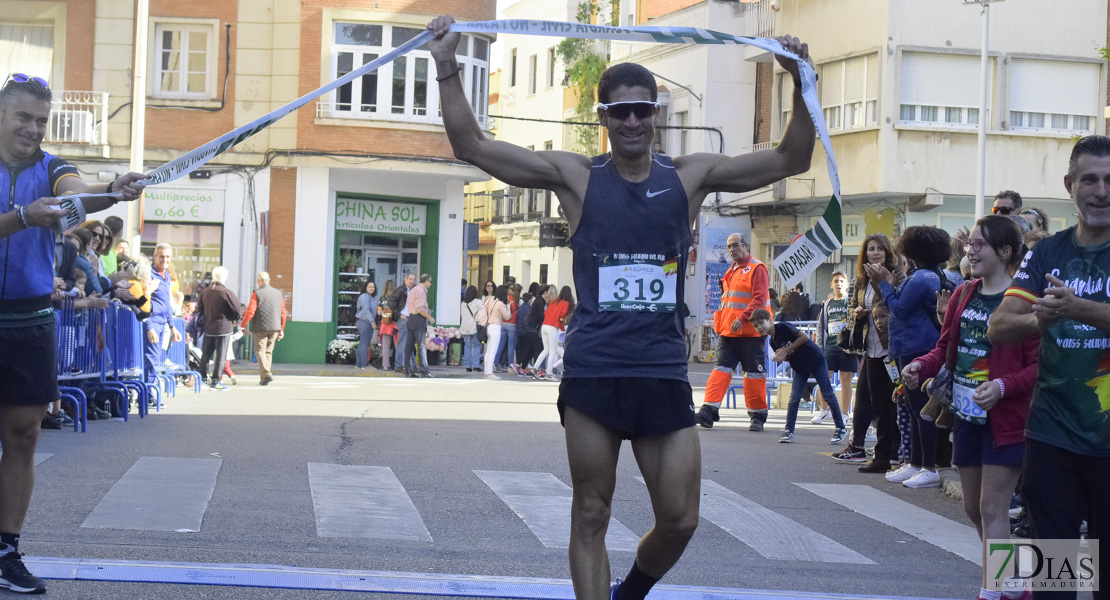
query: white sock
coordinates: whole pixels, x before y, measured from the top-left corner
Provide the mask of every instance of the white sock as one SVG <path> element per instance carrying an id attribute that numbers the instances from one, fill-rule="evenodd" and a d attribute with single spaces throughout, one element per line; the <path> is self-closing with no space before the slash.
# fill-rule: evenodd
<path id="1" fill-rule="evenodd" d="M 1001 591 L 993 590 L 981 589 L 979 595 L 982 600 L 1000 600 L 1001 596 Z"/>

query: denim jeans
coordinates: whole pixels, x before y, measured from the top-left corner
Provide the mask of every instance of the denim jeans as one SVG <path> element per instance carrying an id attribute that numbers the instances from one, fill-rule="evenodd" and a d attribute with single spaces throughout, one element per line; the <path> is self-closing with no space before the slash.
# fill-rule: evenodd
<path id="1" fill-rule="evenodd" d="M 841 429 L 845 427 L 842 415 L 828 375 L 826 365 L 820 364 L 814 373 L 804 373 L 797 369 L 793 370 L 793 378 L 791 398 L 789 402 L 785 430 L 790 432 L 794 431 L 801 398 L 805 392 L 808 379 L 813 377 L 832 414 L 836 428 Z"/>
<path id="2" fill-rule="evenodd" d="M 394 364 L 395 367 L 402 366 L 407 372 L 412 370 L 412 362 L 406 362 L 406 354 L 405 350 L 407 345 L 408 335 L 407 324 L 408 318 L 401 320 L 398 324 L 398 336 Z"/>
<path id="3" fill-rule="evenodd" d="M 464 367 L 475 369 L 481 368 L 481 343 L 478 339 L 477 333 L 464 335 L 464 349 L 462 361 Z"/>
<path id="4" fill-rule="evenodd" d="M 515 353 L 517 333 L 517 328 L 515 323 L 503 323 L 501 325 L 501 336 L 497 351 L 495 355 L 495 364 L 506 367 L 515 362 Z M 505 353 L 505 360 L 501 359 L 503 353 Z"/>
<path id="5" fill-rule="evenodd" d="M 371 344 L 371 340 L 374 333 L 373 325 L 368 321 L 361 319 L 357 319 L 356 324 L 359 334 L 359 339 L 358 348 L 356 354 L 356 367 L 366 367 L 369 363 L 369 355 Z"/>
<path id="6" fill-rule="evenodd" d="M 414 374 L 415 352 L 419 351 L 421 372 L 426 375 L 430 374 L 427 361 L 426 341 L 428 321 L 421 315 L 411 315 L 405 322 L 408 334 L 405 344 L 405 365 L 407 374 Z"/>

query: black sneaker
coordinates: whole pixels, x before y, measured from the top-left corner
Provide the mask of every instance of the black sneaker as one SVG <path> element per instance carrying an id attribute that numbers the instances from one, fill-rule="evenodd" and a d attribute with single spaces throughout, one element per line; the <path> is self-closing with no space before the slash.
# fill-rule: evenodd
<path id="1" fill-rule="evenodd" d="M 695 415 L 695 419 L 697 424 L 704 428 L 713 428 L 713 423 L 719 421 L 719 408 L 708 404 L 703 404 L 699 410 Z"/>
<path id="2" fill-rule="evenodd" d="M 11 591 L 19 593 L 38 594 L 45 593 L 46 589 L 45 582 L 28 571 L 22 560 L 22 554 L 15 552 L 10 552 L 0 557 L 0 588 L 6 588 Z"/>
<path id="3" fill-rule="evenodd" d="M 867 460 L 866 454 L 864 450 L 856 448 L 850 444 L 845 450 L 840 453 L 833 456 L 834 460 L 838 462 L 855 463 L 866 462 Z"/>
<path id="4" fill-rule="evenodd" d="M 50 414 L 46 414 L 43 418 L 40 425 L 41 429 L 45 429 L 58 430 L 62 429 L 61 423 Z"/>

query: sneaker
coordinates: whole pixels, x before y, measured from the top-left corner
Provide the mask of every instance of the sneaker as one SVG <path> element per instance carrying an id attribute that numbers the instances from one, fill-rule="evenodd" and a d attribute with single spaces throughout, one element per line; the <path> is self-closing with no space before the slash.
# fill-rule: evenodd
<path id="1" fill-rule="evenodd" d="M 486 379 L 497 380 L 501 379 L 501 377 L 495 374 L 491 373 L 489 374 L 485 374 L 484 376 Z"/>
<path id="2" fill-rule="evenodd" d="M 887 481 L 895 483 L 900 483 L 909 479 L 922 470 L 907 463 L 905 463 L 898 468 L 887 473 L 885 477 Z"/>
<path id="3" fill-rule="evenodd" d="M 226 391 L 231 389 L 221 383 L 215 383 L 217 384 L 210 385 L 208 389 L 215 391 Z"/>
<path id="4" fill-rule="evenodd" d="M 1022 507 L 1023 503 L 1022 496 L 1018 493 L 1015 492 L 1011 498 L 1008 514 L 1010 519 L 1014 519 L 1020 516 L 1023 511 Z"/>
<path id="5" fill-rule="evenodd" d="M 841 443 L 847 436 L 847 428 L 839 428 L 835 430 L 835 431 L 833 436 L 829 442 L 834 445 Z"/>
<path id="6" fill-rule="evenodd" d="M 778 441 L 780 443 L 793 443 L 794 439 L 794 433 L 789 431 L 785 431 L 780 437 Z"/>
<path id="7" fill-rule="evenodd" d="M 703 404 L 695 415 L 695 419 L 698 425 L 704 428 L 713 428 L 713 423 L 719 421 L 719 408 L 708 404 Z"/>
<path id="8" fill-rule="evenodd" d="M 933 470 L 922 469 L 907 480 L 903 481 L 903 485 L 910 488 L 916 488 L 937 487 L 940 483 L 939 473 Z"/>
<path id="9" fill-rule="evenodd" d="M 869 427 L 865 435 L 865 442 L 877 442 L 877 438 L 873 427 Z"/>
<path id="10" fill-rule="evenodd" d="M 235 376 L 231 376 L 230 379 L 232 385 L 237 385 L 237 379 Z"/>
<path id="11" fill-rule="evenodd" d="M 5 588 L 18 593 L 27 593 L 36 594 L 45 593 L 46 589 L 45 582 L 28 571 L 22 560 L 22 554 L 15 552 L 10 552 L 0 557 L 0 588 Z"/>
<path id="12" fill-rule="evenodd" d="M 64 427 L 71 427 L 74 425 L 74 421 L 66 412 L 60 412 L 52 416 Z"/>
<path id="13" fill-rule="evenodd" d="M 46 414 L 42 419 L 40 424 L 40 428 L 43 429 L 59 430 L 62 429 L 62 424 L 50 414 Z"/>
<path id="14" fill-rule="evenodd" d="M 858 471 L 861 473 L 887 473 L 890 469 L 890 465 L 888 461 L 884 459 L 885 460 L 873 460 L 862 466 L 858 467 Z"/>
<path id="15" fill-rule="evenodd" d="M 811 421 L 812 424 L 821 424 L 827 418 L 831 416 L 831 411 L 828 409 L 824 409 L 817 413 L 817 415 L 812 418 Z"/>
<path id="16" fill-rule="evenodd" d="M 542 369 L 536 369 L 533 374 L 533 377 L 538 380 L 540 380 L 544 379 L 545 375 L 545 371 Z"/>
<path id="17" fill-rule="evenodd" d="M 857 449 L 850 444 L 842 452 L 833 456 L 834 460 L 838 462 L 853 463 L 866 462 L 866 453 L 861 449 Z"/>
<path id="18" fill-rule="evenodd" d="M 547 381 L 552 382 L 556 382 L 560 380 L 554 375 L 550 373 L 549 373 L 544 376 L 544 380 Z"/>
<path id="19" fill-rule="evenodd" d="M 272 382 L 274 380 L 272 376 L 268 376 L 264 379 L 260 380 L 260 384 L 261 386 L 265 386 Z"/>

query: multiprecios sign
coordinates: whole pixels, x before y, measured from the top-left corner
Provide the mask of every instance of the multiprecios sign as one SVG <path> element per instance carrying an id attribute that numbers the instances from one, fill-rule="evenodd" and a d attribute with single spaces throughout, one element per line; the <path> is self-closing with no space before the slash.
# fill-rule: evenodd
<path id="1" fill-rule="evenodd" d="M 220 223 L 224 222 L 224 190 L 214 189 L 198 189 L 170 188 L 155 186 L 147 189 L 144 210 L 144 219 L 154 221 Z"/>
<path id="2" fill-rule="evenodd" d="M 343 198 L 337 198 L 335 211 L 336 228 L 340 230 L 397 234 L 424 235 L 426 230 L 426 206 L 419 204 L 413 204 Z"/>

